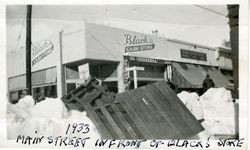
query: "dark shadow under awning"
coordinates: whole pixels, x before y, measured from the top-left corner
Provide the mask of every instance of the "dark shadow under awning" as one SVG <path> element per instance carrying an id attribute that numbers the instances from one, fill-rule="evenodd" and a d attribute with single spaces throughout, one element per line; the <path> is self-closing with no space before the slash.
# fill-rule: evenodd
<path id="1" fill-rule="evenodd" d="M 227 77 L 224 76 L 217 68 L 209 66 L 206 66 L 194 64 L 190 64 L 173 62 L 172 65 L 173 74 L 172 81 L 173 83 L 177 84 L 178 88 L 202 88 L 202 83 L 207 73 L 210 74 L 211 80 L 212 78 L 214 82 L 216 87 L 225 87 L 230 83 Z"/>

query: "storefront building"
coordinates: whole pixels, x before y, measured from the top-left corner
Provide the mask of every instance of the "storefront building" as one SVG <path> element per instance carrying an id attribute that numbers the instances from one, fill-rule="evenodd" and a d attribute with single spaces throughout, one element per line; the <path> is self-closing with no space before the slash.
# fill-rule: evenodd
<path id="1" fill-rule="evenodd" d="M 77 87 L 81 83 L 90 76 L 95 77 L 100 80 L 101 84 L 107 85 L 110 90 L 114 92 L 122 92 L 128 89 L 145 85 L 156 81 L 163 80 L 169 81 L 176 85 L 179 89 L 200 89 L 206 74 L 209 73 L 211 77 L 214 81 L 217 87 L 226 87 L 229 82 L 228 78 L 221 73 L 218 58 L 218 51 L 214 48 L 173 39 L 170 39 L 134 32 L 107 26 L 87 23 L 81 29 L 69 30 L 53 35 L 38 42 L 33 43 L 32 48 L 32 89 L 33 97 L 38 100 L 44 97 L 61 97 Z M 25 84 L 25 57 L 15 55 L 15 60 L 19 56 L 20 63 L 15 63 L 14 73 L 9 74 L 8 83 L 8 87 L 10 94 L 10 99 L 17 99 L 26 87 Z M 11 54 L 9 59 L 13 61 Z"/>

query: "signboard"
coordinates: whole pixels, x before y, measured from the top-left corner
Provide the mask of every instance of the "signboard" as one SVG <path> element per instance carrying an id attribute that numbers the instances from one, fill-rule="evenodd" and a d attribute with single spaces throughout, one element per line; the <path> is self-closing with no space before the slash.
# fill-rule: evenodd
<path id="1" fill-rule="evenodd" d="M 58 34 L 47 37 L 46 39 L 45 39 L 38 42 L 32 44 L 31 53 L 31 59 L 32 71 L 37 71 L 42 70 L 48 68 L 55 67 L 59 60 L 59 50 L 60 46 L 59 39 L 59 34 Z"/>
<path id="2" fill-rule="evenodd" d="M 33 66 L 38 62 L 47 56 L 52 53 L 54 45 L 51 40 L 45 40 L 33 47 L 32 54 L 32 55 L 34 58 L 32 61 L 32 66 Z"/>
<path id="3" fill-rule="evenodd" d="M 124 37 L 125 40 L 124 45 L 126 45 L 125 50 L 125 52 L 134 52 L 139 51 L 150 50 L 154 49 L 155 45 L 156 44 L 154 44 L 152 39 L 146 35 L 144 35 L 140 37 L 136 36 L 138 35 L 125 34 Z"/>
<path id="4" fill-rule="evenodd" d="M 141 62 L 149 63 L 162 64 L 169 64 L 170 62 L 166 60 L 159 59 L 149 58 L 143 57 L 129 56 L 124 56 L 127 57 L 128 61 L 132 61 Z"/>
<path id="5" fill-rule="evenodd" d="M 194 59 L 194 60 L 207 61 L 207 58 L 206 53 L 204 53 L 193 51 L 181 49 L 180 48 L 181 58 Z"/>
<path id="6" fill-rule="evenodd" d="M 87 63 L 79 66 L 78 65 L 79 77 L 80 79 L 87 80 L 89 77 L 90 76 L 89 71 L 89 64 Z"/>

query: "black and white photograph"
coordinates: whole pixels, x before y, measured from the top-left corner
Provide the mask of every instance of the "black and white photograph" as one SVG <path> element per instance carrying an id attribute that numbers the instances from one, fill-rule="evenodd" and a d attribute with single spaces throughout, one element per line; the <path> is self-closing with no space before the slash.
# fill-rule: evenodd
<path id="1" fill-rule="evenodd" d="M 86 148 L 171 148 L 182 147 L 209 148 L 209 142 L 216 141 L 216 146 L 232 148 L 247 148 L 247 127 L 246 123 L 247 117 L 248 66 L 248 55 L 246 43 L 241 42 L 248 35 L 242 36 L 242 29 L 248 29 L 248 21 L 241 27 L 242 22 L 240 12 L 243 6 L 238 3 L 210 4 L 122 4 L 76 4 L 72 5 L 64 4 L 28 4 L 5 4 L 5 56 L 6 67 L 4 71 L 6 75 L 5 112 L 6 140 L 14 143 L 16 147 Z"/>

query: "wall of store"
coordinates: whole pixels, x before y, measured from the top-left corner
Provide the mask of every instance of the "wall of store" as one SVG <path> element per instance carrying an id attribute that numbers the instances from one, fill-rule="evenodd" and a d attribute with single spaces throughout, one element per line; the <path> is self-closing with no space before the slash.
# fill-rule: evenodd
<path id="1" fill-rule="evenodd" d="M 220 47 L 216 50 L 218 51 L 218 55 L 217 60 L 218 58 L 218 64 L 221 69 L 227 70 L 231 70 L 233 69 L 232 62 L 232 54 L 230 49 L 227 49 Z"/>
<path id="2" fill-rule="evenodd" d="M 63 63 L 65 64 L 81 60 L 86 58 L 86 48 L 85 33 L 83 29 L 77 30 L 76 28 L 75 31 L 64 31 L 62 37 L 62 42 L 63 50 L 62 48 Z"/>
<path id="3" fill-rule="evenodd" d="M 152 45 L 146 48 L 147 50 L 138 51 L 128 52 L 125 54 L 133 56 L 153 58 L 179 61 L 206 65 L 219 66 L 215 56 L 215 51 L 202 48 L 198 46 L 195 49 L 192 45 L 178 43 L 169 41 L 168 39 L 125 30 L 107 26 L 95 24 L 87 23 L 80 29 L 71 29 L 70 31 L 64 30 L 62 36 L 62 55 L 63 63 L 66 64 L 87 59 L 115 61 L 119 62 L 122 58 L 125 53 L 125 49 L 130 48 L 142 48 L 146 45 Z M 56 66 L 59 57 L 58 57 L 60 48 L 59 33 L 52 35 L 47 38 L 33 44 L 32 49 L 32 71 L 36 71 Z M 25 72 L 25 50 L 23 47 L 21 50 L 16 52 L 18 54 L 8 54 L 8 62 L 16 62 L 13 66 L 14 69 L 8 69 L 8 75 L 9 77 L 26 73 Z M 207 61 L 203 61 L 192 59 L 181 58 L 180 49 L 184 49 L 199 52 L 206 53 Z M 52 48 L 52 51 L 48 51 L 49 48 Z"/>
<path id="4" fill-rule="evenodd" d="M 169 55 L 167 57 L 175 61 L 184 62 L 199 64 L 214 66 L 218 66 L 218 63 L 216 59 L 216 51 L 213 49 L 211 49 L 203 47 L 191 45 L 183 43 L 175 42 L 171 40 L 169 40 L 167 41 L 168 45 L 167 50 Z M 196 54 L 200 54 L 202 53 L 206 55 L 206 61 L 200 59 L 184 58 L 181 57 L 181 49 L 195 52 L 199 52 Z M 190 54 L 190 57 L 192 57 L 192 54 Z"/>
<path id="5" fill-rule="evenodd" d="M 45 39 L 41 40 L 37 42 L 33 43 L 31 53 L 31 60 L 32 70 L 33 72 L 36 71 L 42 70 L 46 68 L 54 67 L 56 66 L 58 61 L 59 61 L 60 41 L 60 38 L 59 33 L 57 33 L 55 34 L 50 36 Z"/>
<path id="6" fill-rule="evenodd" d="M 25 47 L 20 47 L 15 50 L 11 50 L 11 51 L 7 53 L 7 68 L 6 66 L 7 72 L 7 76 L 10 77 L 18 76 L 27 73 L 25 72 L 26 66 L 26 61 L 25 63 L 26 58 L 25 53 Z"/>
<path id="7" fill-rule="evenodd" d="M 168 39 L 140 33 L 125 30 L 111 27 L 107 26 L 87 23 L 86 26 L 86 57 L 93 59 L 108 60 L 119 61 L 126 52 L 125 51 L 129 49 L 129 52 L 127 52 L 127 55 L 133 56 L 153 58 L 162 59 L 172 60 L 191 63 L 216 66 L 218 65 L 215 56 L 216 51 L 210 49 L 206 47 L 201 47 L 197 46 L 195 47 L 189 44 L 173 42 L 168 40 Z M 207 60 L 205 61 L 193 59 L 182 58 L 181 56 L 180 49 L 183 49 L 200 53 L 205 53 Z M 141 48 L 143 50 L 137 50 Z"/>

